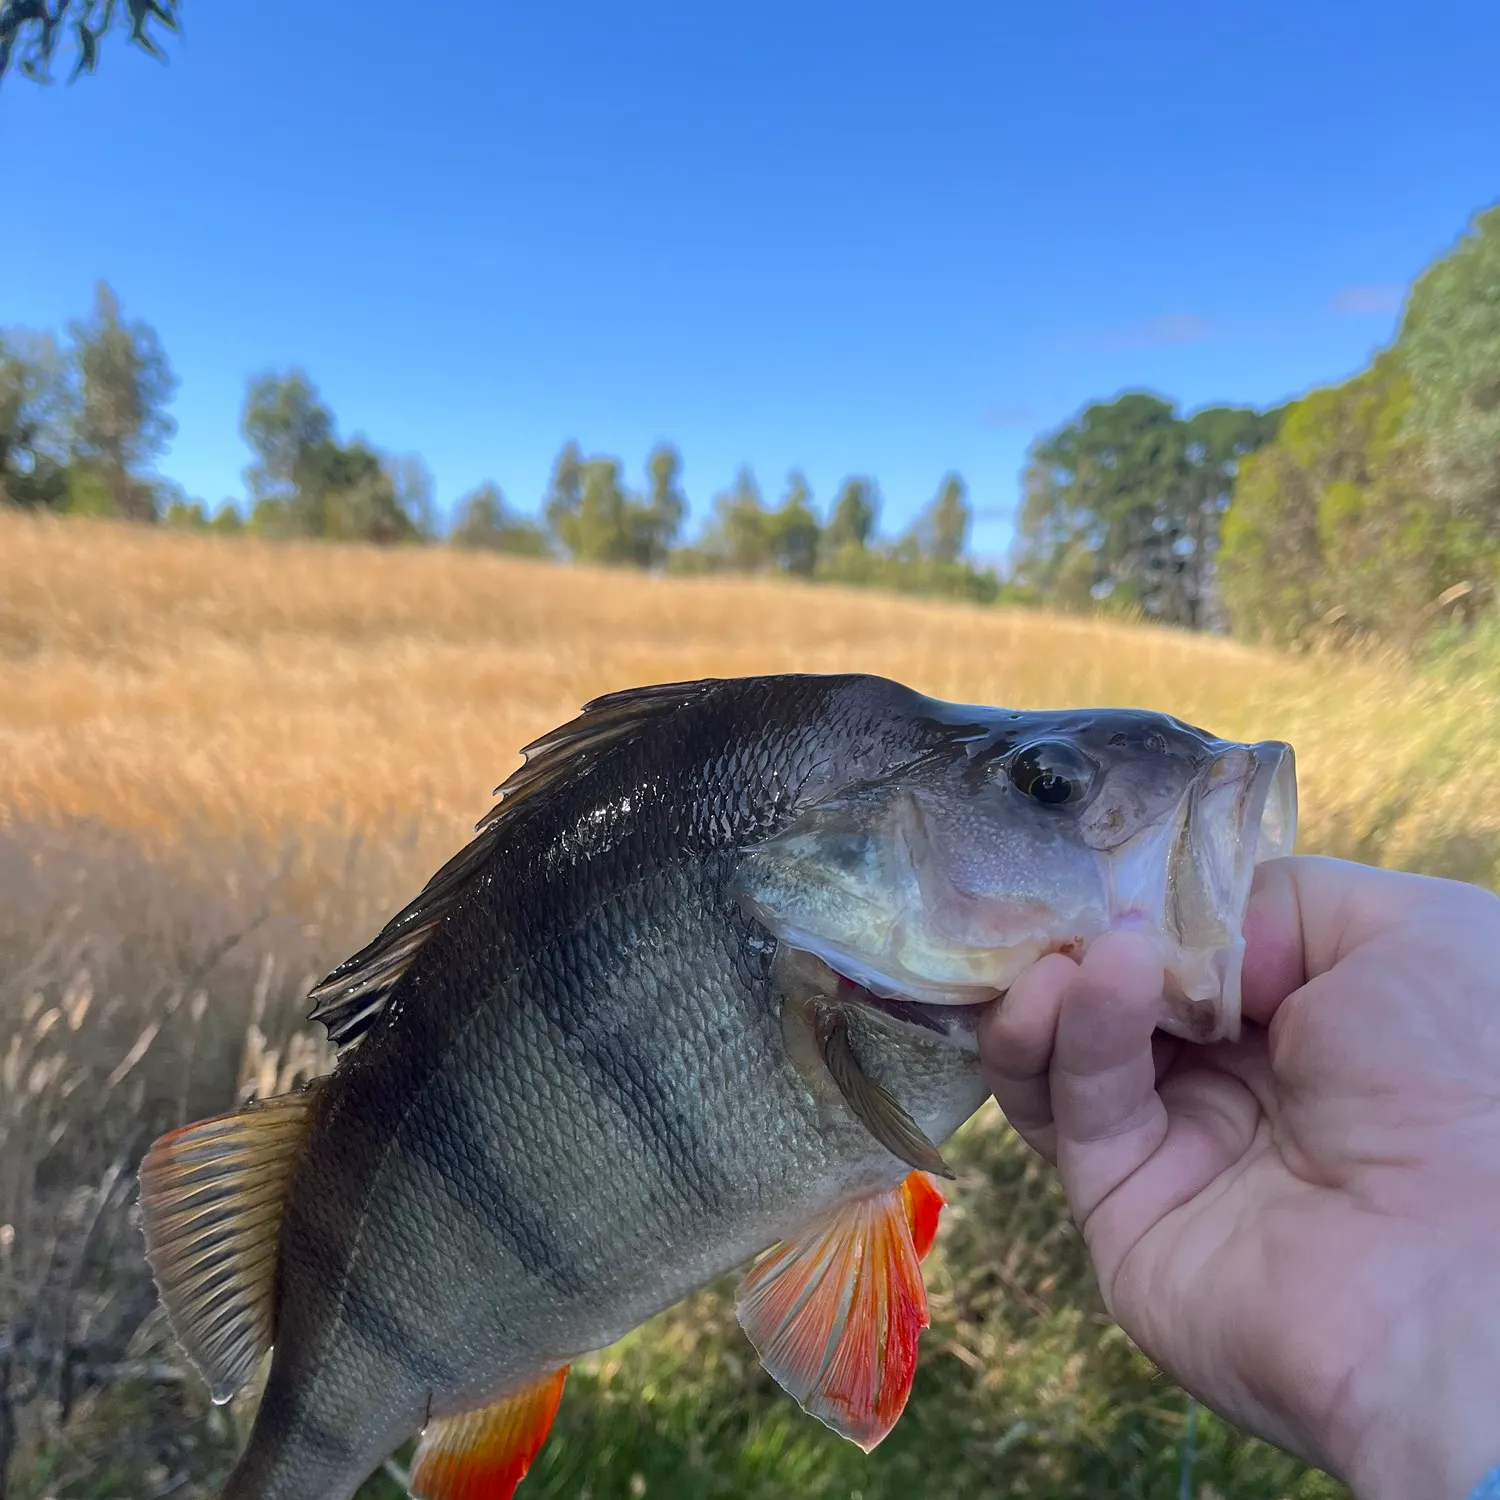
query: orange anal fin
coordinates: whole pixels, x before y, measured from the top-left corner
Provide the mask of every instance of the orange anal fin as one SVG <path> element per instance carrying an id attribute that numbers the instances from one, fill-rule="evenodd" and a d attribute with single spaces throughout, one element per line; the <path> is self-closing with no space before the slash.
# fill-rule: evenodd
<path id="1" fill-rule="evenodd" d="M 425 1428 L 410 1469 L 409 1491 L 416 1500 L 509 1500 L 546 1440 L 557 1411 L 568 1370 L 566 1366 L 484 1408 L 434 1420 Z"/>
<path id="2" fill-rule="evenodd" d="M 918 1337 L 930 1320 L 919 1258 L 931 1245 L 943 1198 L 923 1175 L 915 1173 L 893 1190 L 844 1203 L 812 1224 L 801 1236 L 773 1247 L 749 1270 L 737 1298 L 737 1317 L 769 1374 L 810 1414 L 869 1452 L 890 1432 L 905 1406 L 915 1373 Z"/>

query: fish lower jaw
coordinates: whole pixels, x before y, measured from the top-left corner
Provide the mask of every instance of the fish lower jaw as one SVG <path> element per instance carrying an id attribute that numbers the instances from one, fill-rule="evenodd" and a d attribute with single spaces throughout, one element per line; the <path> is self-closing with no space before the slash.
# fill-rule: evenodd
<path id="1" fill-rule="evenodd" d="M 1165 936 L 1163 914 L 1134 904 L 1112 909 L 1104 932 L 1136 932 L 1152 943 L 1164 968 L 1163 1002 L 1159 1028 L 1169 1034 L 1198 1044 L 1238 1040 L 1240 1033 L 1240 976 L 1244 946 L 1243 938 L 1225 936 L 1223 941 L 1213 946 L 1188 947 Z M 1078 941 L 1070 955 L 1078 957 L 1094 939 Z"/>

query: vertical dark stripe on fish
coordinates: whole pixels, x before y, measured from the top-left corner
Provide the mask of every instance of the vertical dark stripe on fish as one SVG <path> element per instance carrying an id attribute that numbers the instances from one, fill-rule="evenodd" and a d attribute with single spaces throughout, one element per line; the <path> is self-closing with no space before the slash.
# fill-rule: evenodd
<path id="1" fill-rule="evenodd" d="M 351 1436 L 344 1424 L 334 1425 L 338 1420 L 336 1414 L 315 1409 L 313 1402 L 320 1392 L 316 1382 L 292 1382 L 273 1378 L 268 1383 L 255 1417 L 259 1451 L 263 1454 L 296 1453 L 323 1461 L 324 1465 L 341 1460 L 348 1461 L 355 1457 Z"/>
<path id="2" fill-rule="evenodd" d="M 332 1232 L 336 1219 L 331 1215 L 305 1216 L 298 1233 L 302 1250 L 299 1276 L 315 1280 L 328 1305 L 342 1305 L 342 1321 L 362 1346 L 423 1379 L 437 1380 L 449 1370 L 439 1351 L 431 1349 L 418 1315 L 414 1316 L 399 1286 L 381 1278 L 366 1260 L 350 1274 L 347 1267 L 348 1245 L 346 1236 Z"/>
<path id="3" fill-rule="evenodd" d="M 425 1329 L 411 1324 L 409 1303 L 394 1286 L 367 1273 L 350 1279 L 343 1291 L 345 1322 L 359 1341 L 387 1361 L 421 1380 L 437 1383 L 451 1378 L 453 1371 L 449 1361 L 434 1347 Z"/>
<path id="4" fill-rule="evenodd" d="M 525 1172 L 521 1155 L 526 1143 L 496 1139 L 490 1105 L 482 1098 L 474 1098 L 440 1073 L 429 1080 L 428 1120 L 444 1120 L 444 1130 L 418 1130 L 402 1134 L 402 1147 L 427 1174 L 429 1181 L 469 1222 L 498 1237 L 529 1274 L 570 1295 L 580 1295 L 591 1286 L 578 1264 L 575 1245 L 553 1227 L 541 1202 L 544 1172 Z M 485 1142 L 492 1142 L 501 1149 L 487 1152 Z M 526 1183 L 526 1177 L 536 1177 L 535 1185 Z"/>
<path id="5" fill-rule="evenodd" d="M 626 1026 L 603 1030 L 590 1016 L 586 1025 L 566 1038 L 567 1051 L 580 1062 L 592 1086 L 613 1105 L 625 1127 L 637 1140 L 673 1199 L 686 1190 L 700 1207 L 713 1207 L 724 1198 L 697 1119 L 683 1108 L 674 1086 L 683 1062 L 676 1049 L 656 1036 Z"/>

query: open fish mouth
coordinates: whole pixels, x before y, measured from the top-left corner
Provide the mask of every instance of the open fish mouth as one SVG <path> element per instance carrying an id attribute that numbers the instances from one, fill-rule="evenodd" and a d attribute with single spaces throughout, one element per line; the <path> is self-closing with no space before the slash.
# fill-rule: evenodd
<path id="1" fill-rule="evenodd" d="M 1294 751 L 1283 742 L 1269 741 L 1246 746 L 1228 746 L 1211 761 L 1189 795 L 1180 837 L 1170 864 L 1162 926 L 1168 942 L 1165 1030 L 1197 1042 L 1238 1039 L 1240 1027 L 1243 928 L 1256 866 L 1291 853 L 1295 843 L 1298 811 Z"/>

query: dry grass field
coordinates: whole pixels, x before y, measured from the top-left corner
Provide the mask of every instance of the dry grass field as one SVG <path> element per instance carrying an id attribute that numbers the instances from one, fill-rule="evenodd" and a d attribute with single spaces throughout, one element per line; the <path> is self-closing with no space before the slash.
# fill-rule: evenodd
<path id="1" fill-rule="evenodd" d="M 1500 681 L 1418 673 L 1392 661 L 1285 657 L 1161 630 L 766 581 L 668 580 L 468 554 L 261 543 L 0 513 L 0 1496 L 207 1496 L 224 1471 L 243 1412 L 212 1410 L 161 1329 L 130 1216 L 134 1163 L 156 1130 L 323 1068 L 327 1052 L 301 1022 L 307 985 L 360 943 L 466 836 L 523 745 L 597 693 L 650 681 L 785 670 L 882 672 L 937 696 L 1021 707 L 1090 703 L 1156 706 L 1230 736 L 1289 738 L 1299 754 L 1304 847 L 1495 882 L 1500 855 Z M 1101 1318 L 1051 1181 L 989 1120 L 965 1134 L 961 1191 L 933 1264 L 935 1320 L 913 1404 L 897 1433 L 871 1461 L 822 1434 L 758 1375 L 714 1290 L 581 1369 L 525 1495 L 1076 1495 L 1176 1494 L 1184 1403 Z M 1343 1492 L 1208 1420 L 1200 1432 L 1194 1495 L 1311 1500 Z"/>

